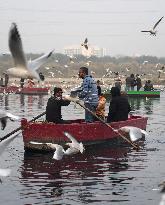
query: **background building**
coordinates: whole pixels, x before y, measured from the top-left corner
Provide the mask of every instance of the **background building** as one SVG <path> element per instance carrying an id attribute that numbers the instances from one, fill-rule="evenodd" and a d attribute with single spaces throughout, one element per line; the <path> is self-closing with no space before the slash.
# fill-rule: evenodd
<path id="1" fill-rule="evenodd" d="M 73 46 L 68 46 L 64 48 L 64 54 L 71 56 L 74 55 L 84 55 L 83 49 L 82 46 L 78 45 L 71 45 Z M 89 45 L 89 47 L 91 51 L 91 55 L 97 56 L 98 57 L 102 57 L 106 55 L 106 51 L 105 48 L 101 48 L 97 46 L 90 47 Z"/>

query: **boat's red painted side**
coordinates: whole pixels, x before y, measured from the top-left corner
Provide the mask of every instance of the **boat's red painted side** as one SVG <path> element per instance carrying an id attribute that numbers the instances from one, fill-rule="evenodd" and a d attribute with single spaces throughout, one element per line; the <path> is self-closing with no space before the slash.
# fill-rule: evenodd
<path id="1" fill-rule="evenodd" d="M 33 95 L 37 94 L 35 95 L 42 94 L 48 94 L 48 93 L 50 89 L 49 87 L 43 87 L 45 88 L 37 87 L 31 87 L 33 88 L 27 87 L 21 88 L 17 86 L 10 86 L 8 87 L 0 87 L 0 93 L 11 93 L 22 94 Z"/>
<path id="2" fill-rule="evenodd" d="M 25 146 L 25 148 L 30 146 L 29 145 L 29 141 L 43 142 L 48 143 L 48 142 L 62 144 L 69 141 L 67 137 L 63 133 L 64 131 L 68 132 L 72 135 L 79 141 L 84 143 L 84 145 L 101 143 L 101 142 L 113 139 L 114 138 L 118 137 L 117 133 L 115 132 L 110 128 L 104 124 L 98 121 L 93 123 L 87 123 L 83 121 L 85 120 L 76 120 L 71 122 L 73 123 L 69 124 L 58 124 L 42 122 L 34 122 L 28 123 L 26 119 L 22 119 L 23 133 L 23 138 Z M 113 128 L 118 129 L 121 127 L 126 126 L 133 126 L 138 127 L 145 130 L 146 129 L 147 121 L 147 117 L 133 116 L 131 118 L 125 121 L 115 122 L 114 122 L 110 124 Z"/>
<path id="3" fill-rule="evenodd" d="M 11 86 L 7 87 L 0 87 L 0 93 L 5 93 L 3 92 L 8 93 L 16 93 L 19 89 L 19 87 L 15 86 Z"/>

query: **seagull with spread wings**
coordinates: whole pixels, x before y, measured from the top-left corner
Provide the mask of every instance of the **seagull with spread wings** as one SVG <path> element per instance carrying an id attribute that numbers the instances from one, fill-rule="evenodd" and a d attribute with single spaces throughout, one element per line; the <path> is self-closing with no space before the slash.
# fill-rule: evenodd
<path id="1" fill-rule="evenodd" d="M 83 153 L 85 149 L 84 148 L 82 143 L 81 142 L 79 143 L 72 135 L 67 132 L 64 132 L 64 135 L 70 139 L 71 143 L 67 143 L 65 144 L 69 146 L 70 147 L 65 150 L 64 149 L 61 145 L 57 144 L 49 143 L 44 143 L 32 141 L 30 141 L 30 144 L 38 145 L 42 145 L 46 144 L 47 146 L 53 150 L 55 150 L 53 157 L 53 159 L 57 160 L 61 160 L 62 159 L 64 155 L 71 155 L 75 154 L 79 152 Z"/>
<path id="2" fill-rule="evenodd" d="M 160 22 L 163 18 L 165 16 L 162 17 L 159 19 L 151 30 L 143 30 L 140 32 L 146 32 L 150 33 L 150 35 L 156 36 L 157 31 L 155 29 Z"/>
<path id="3" fill-rule="evenodd" d="M 7 119 L 10 119 L 12 121 L 21 119 L 19 118 L 21 117 L 12 114 L 8 112 L 4 111 L 6 110 L 1 110 L 0 108 L 0 115 L 1 129 L 4 130 L 7 124 Z"/>
<path id="4" fill-rule="evenodd" d="M 27 79 L 31 78 L 35 78 L 39 80 L 42 80 L 37 70 L 41 65 L 45 63 L 52 54 L 54 50 L 53 50 L 47 54 L 45 54 L 38 58 L 34 60 L 27 61 L 23 50 L 22 42 L 16 23 L 12 23 L 9 33 L 9 48 L 12 55 L 14 61 L 15 67 L 7 69 L 5 73 L 6 73 L 11 76 L 16 77 Z"/>
<path id="5" fill-rule="evenodd" d="M 81 46 L 85 47 L 86 50 L 88 50 L 88 39 L 86 38 L 84 42 L 84 43 L 81 44 Z"/>

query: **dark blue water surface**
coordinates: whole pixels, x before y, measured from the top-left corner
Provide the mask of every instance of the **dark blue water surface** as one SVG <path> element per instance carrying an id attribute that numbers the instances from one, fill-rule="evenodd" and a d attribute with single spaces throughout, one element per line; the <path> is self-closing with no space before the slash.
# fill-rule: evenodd
<path id="1" fill-rule="evenodd" d="M 9 168 L 13 170 L 10 176 L 1 178 L 0 189 L 0 204 L 5 205 L 23 205 L 38 204 L 42 205 L 67 204 L 96 204 L 147 205 L 156 205 L 160 203 L 161 195 L 158 184 L 164 181 L 165 171 L 165 109 L 165 94 L 161 92 L 161 97 L 152 99 L 142 98 L 135 98 L 129 99 L 131 106 L 139 113 L 148 117 L 148 121 L 147 130 L 149 134 L 146 138 L 143 148 L 137 152 L 128 147 L 122 148 L 111 148 L 107 146 L 101 146 L 89 149 L 83 154 L 79 154 L 72 156 L 66 156 L 60 161 L 52 160 L 52 154 L 44 154 L 34 153 L 28 154 L 24 153 L 23 139 L 21 135 L 12 142 L 1 157 L 0 164 L 0 168 Z M 14 114 L 31 119 L 41 113 L 45 110 L 46 103 L 49 96 L 24 96 L 11 94 L 4 96 L 0 96 L 0 103 L 1 107 L 8 110 Z M 63 109 L 63 119 L 76 119 L 84 116 L 84 110 L 72 103 Z M 20 122 L 14 122 L 8 121 L 7 127 L 4 131 L 0 131 L 1 137 L 20 126 Z M 108 102 L 106 109 L 108 111 Z"/>

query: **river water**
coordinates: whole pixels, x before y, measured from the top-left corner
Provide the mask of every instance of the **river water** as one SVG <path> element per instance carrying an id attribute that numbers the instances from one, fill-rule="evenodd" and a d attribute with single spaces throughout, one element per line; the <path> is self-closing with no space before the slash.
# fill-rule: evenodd
<path id="1" fill-rule="evenodd" d="M 158 205 L 162 196 L 158 185 L 165 180 L 164 176 L 165 160 L 165 151 L 164 147 L 165 143 L 165 94 L 161 92 L 161 97 L 152 99 L 146 98 L 130 98 L 129 100 L 131 105 L 137 112 L 148 117 L 147 130 L 149 134 L 146 138 L 143 148 L 137 152 L 128 147 L 122 148 L 111 148 L 107 146 L 101 146 L 88 150 L 83 154 L 79 154 L 72 156 L 66 156 L 60 161 L 52 160 L 52 154 L 25 154 L 21 135 L 10 144 L 1 157 L 0 164 L 0 168 L 10 168 L 12 171 L 10 176 L 1 178 L 0 189 L 0 205 L 23 205 L 38 204 L 42 205 L 67 204 L 94 204 L 92 205 L 101 204 L 134 205 Z M 24 96 L 11 94 L 4 96 L 0 96 L 0 102 L 1 108 L 4 108 L 21 117 L 25 117 L 29 120 L 41 113 L 45 110 L 46 103 L 49 96 Z M 72 103 L 67 107 L 63 108 L 63 119 L 76 119 L 84 116 L 84 110 L 78 106 Z M 14 122 L 8 121 L 7 127 L 4 131 L 0 131 L 1 137 L 20 126 L 20 122 Z M 108 111 L 108 102 L 106 109 Z"/>

